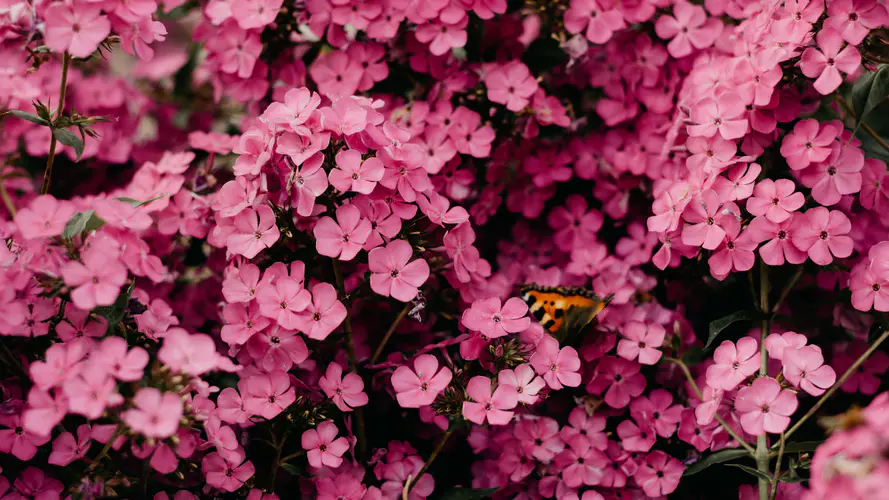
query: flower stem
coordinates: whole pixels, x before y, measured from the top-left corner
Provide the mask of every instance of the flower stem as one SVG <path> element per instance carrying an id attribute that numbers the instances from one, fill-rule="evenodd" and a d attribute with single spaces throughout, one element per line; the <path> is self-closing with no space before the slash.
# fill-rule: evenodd
<path id="1" fill-rule="evenodd" d="M 703 396 L 692 375 L 688 367 L 681 359 L 669 357 L 664 357 L 663 360 L 677 364 L 684 373 L 693 390 L 700 401 L 703 401 Z M 739 443 L 749 454 L 753 455 L 755 451 L 754 448 L 744 441 L 728 424 L 722 417 L 717 414 L 716 413 L 715 418 L 733 439 Z"/>
<path id="2" fill-rule="evenodd" d="M 877 349 L 889 336 L 889 330 L 885 330 L 880 337 L 876 339 L 872 345 L 852 364 L 840 378 L 813 406 L 808 412 L 785 433 L 785 438 L 788 438 L 802 426 L 806 421 L 814 415 L 817 411 L 848 379 Z"/>
<path id="3" fill-rule="evenodd" d="M 770 500 L 775 500 L 777 492 L 780 475 L 780 468 L 783 457 L 786 439 L 785 434 L 782 432 L 779 442 L 779 450 L 777 455 L 775 467 L 771 482 L 771 489 Z"/>
<path id="4" fill-rule="evenodd" d="M 108 453 L 119 436 L 123 433 L 124 429 L 124 423 L 119 423 L 110 437 L 103 447 L 100 452 L 90 465 L 88 469 L 89 471 L 93 471 L 98 465 L 101 461 Z"/>
<path id="5" fill-rule="evenodd" d="M 354 343 L 350 309 L 348 304 L 346 304 L 346 316 L 344 322 L 344 328 L 346 336 L 346 348 L 349 362 L 350 370 L 354 373 L 358 374 L 358 366 Z M 358 450 L 361 457 L 366 456 L 367 448 L 367 442 L 365 424 L 363 409 L 360 407 L 354 409 L 356 420 L 356 433 L 358 440 Z M 335 257 L 332 261 L 332 265 L 339 294 L 345 300 L 347 296 L 345 290 L 343 274 L 338 261 Z"/>
<path id="6" fill-rule="evenodd" d="M 778 299 L 772 307 L 772 313 L 777 313 L 779 308 L 797 283 L 800 279 L 802 275 L 804 268 L 801 264 L 791 279 L 782 291 Z"/>
<path id="7" fill-rule="evenodd" d="M 863 120 L 860 125 L 863 130 L 869 135 L 885 150 L 889 153 L 889 145 L 866 123 Z M 853 109 L 845 99 L 841 95 L 837 94 L 836 99 L 842 106 L 848 115 L 855 119 L 855 114 Z"/>
<path id="8" fill-rule="evenodd" d="M 758 470 L 766 475 L 769 473 L 769 451 L 766 433 L 757 437 L 757 445 L 754 456 Z M 759 369 L 759 377 L 764 377 L 768 376 L 768 354 L 765 344 L 765 339 L 769 335 L 771 319 L 767 317 L 762 320 L 761 327 L 759 348 L 760 348 L 761 365 Z M 768 274 L 768 269 L 765 263 L 760 262 L 760 311 L 765 314 L 769 312 L 769 298 L 770 286 Z M 770 482 L 764 478 L 759 478 L 758 483 L 759 500 L 769 500 L 769 488 Z"/>
<path id="9" fill-rule="evenodd" d="M 14 204 L 5 186 L 4 178 L 0 177 L 0 199 L 1 197 L 5 207 L 9 213 L 12 219 L 14 219 L 16 215 L 16 209 Z"/>
<path id="10" fill-rule="evenodd" d="M 372 356 L 369 364 L 375 364 L 382 353 L 386 345 L 395 331 L 397 327 L 410 310 L 411 306 L 409 301 L 399 313 L 387 331 L 384 337 Z"/>
<path id="11" fill-rule="evenodd" d="M 441 438 L 438 442 L 427 460 L 416 476 L 406 482 L 405 490 L 408 492 L 415 486 L 420 479 L 428 470 L 433 462 L 437 457 L 450 437 L 453 433 L 453 430 L 448 430 Z"/>
<path id="12" fill-rule="evenodd" d="M 53 127 L 62 115 L 66 96 L 67 78 L 70 61 L 70 55 L 66 51 L 63 56 L 61 82 L 58 107 L 54 119 Z M 43 182 L 41 190 L 41 194 L 47 194 L 49 189 L 57 142 L 56 135 L 52 133 L 49 152 L 45 169 Z"/>

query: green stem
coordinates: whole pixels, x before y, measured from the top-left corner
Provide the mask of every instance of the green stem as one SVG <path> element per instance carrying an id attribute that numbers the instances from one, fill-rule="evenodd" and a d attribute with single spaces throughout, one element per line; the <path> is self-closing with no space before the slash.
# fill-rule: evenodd
<path id="1" fill-rule="evenodd" d="M 771 491 L 770 500 L 775 500 L 778 488 L 778 484 L 780 476 L 780 468 L 783 457 L 786 439 L 784 433 L 780 434 L 779 449 L 777 456 L 775 467 L 771 482 Z"/>
<path id="2" fill-rule="evenodd" d="M 766 475 L 769 473 L 769 451 L 766 433 L 757 437 L 757 445 L 754 456 L 758 470 Z M 765 340 L 769 333 L 771 320 L 767 318 L 762 320 L 760 336 L 760 349 L 761 365 L 759 371 L 759 377 L 764 377 L 768 376 L 767 370 L 768 364 L 768 354 L 765 344 Z M 770 311 L 769 306 L 769 296 L 770 286 L 767 267 L 764 263 L 760 262 L 760 309 L 764 314 Z M 769 480 L 760 477 L 758 484 L 759 500 L 769 500 Z"/>
<path id="3" fill-rule="evenodd" d="M 297 451 L 299 452 L 292 453 L 286 456 L 282 457 L 279 461 L 279 465 L 281 465 L 285 463 L 291 459 L 296 458 L 305 454 L 305 451 Z"/>
<path id="4" fill-rule="evenodd" d="M 351 313 L 349 309 L 349 304 L 346 304 L 346 316 L 344 322 L 344 328 L 346 336 L 346 348 L 349 362 L 350 370 L 354 373 L 358 374 L 358 365 L 355 350 L 351 320 Z M 356 424 L 356 435 L 358 439 L 358 449 L 360 457 L 366 456 L 367 450 L 367 442 L 364 416 L 362 407 L 354 408 Z M 343 300 L 348 299 L 345 290 L 343 274 L 338 260 L 334 257 L 332 264 L 338 291 Z"/>
<path id="5" fill-rule="evenodd" d="M 398 326 L 411 309 L 412 304 L 409 301 L 399 313 L 387 331 L 382 340 L 373 354 L 370 361 L 370 364 L 375 364 L 381 355 L 385 347 Z"/>
<path id="6" fill-rule="evenodd" d="M 791 279 L 782 291 L 778 299 L 772 308 L 772 312 L 773 314 L 778 312 L 778 310 L 794 287 L 798 282 L 803 274 L 804 266 L 800 265 L 795 273 Z"/>
<path id="7" fill-rule="evenodd" d="M 889 145 L 866 123 L 863 120 L 860 125 L 863 130 L 869 135 L 885 150 L 889 153 Z M 848 115 L 855 119 L 855 113 L 853 109 L 843 97 L 838 94 L 836 95 L 837 100 L 842 106 Z"/>
<path id="8" fill-rule="evenodd" d="M 112 447 L 117 438 L 123 433 L 124 429 L 124 424 L 119 423 L 110 437 L 103 447 L 100 452 L 90 465 L 88 469 L 90 471 L 94 470 L 98 466 L 100 462 L 108 453 Z"/>
<path id="9" fill-rule="evenodd" d="M 703 396 L 690 371 L 686 364 L 681 359 L 669 357 L 664 357 L 664 360 L 676 364 L 683 371 L 695 394 L 699 400 L 703 402 Z M 735 432 L 722 417 L 715 413 L 715 418 L 733 439 L 753 456 L 755 449 L 744 441 L 742 437 Z"/>
<path id="10" fill-rule="evenodd" d="M 63 109 L 65 101 L 66 93 L 68 70 L 70 62 L 70 56 L 66 51 L 63 56 L 62 71 L 59 100 L 57 110 L 51 130 L 55 128 L 55 124 L 63 114 Z M 41 190 L 41 194 L 47 194 L 49 189 L 57 142 L 56 135 L 52 133 L 49 153 L 45 169 L 43 182 Z"/>
<path id="11" fill-rule="evenodd" d="M 16 215 L 16 209 L 14 204 L 5 186 L 4 179 L 0 176 L 0 196 L 4 204 L 12 219 L 14 219 Z"/>
<path id="12" fill-rule="evenodd" d="M 420 479 L 428 470 L 433 462 L 439 454 L 450 437 L 453 433 L 453 430 L 448 430 L 441 438 L 436 445 L 429 457 L 415 477 L 408 480 L 405 489 L 407 493 L 415 486 Z"/>
<path id="13" fill-rule="evenodd" d="M 846 371 L 840 378 L 813 406 L 810 410 L 785 433 L 785 438 L 789 439 L 791 435 L 797 431 L 806 421 L 814 415 L 817 411 L 848 379 L 877 349 L 889 336 L 889 330 L 886 330 Z"/>

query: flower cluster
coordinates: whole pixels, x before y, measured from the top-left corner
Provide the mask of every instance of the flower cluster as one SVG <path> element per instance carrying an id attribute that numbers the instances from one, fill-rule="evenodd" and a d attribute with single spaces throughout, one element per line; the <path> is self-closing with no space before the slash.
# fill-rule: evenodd
<path id="1" fill-rule="evenodd" d="M 318 499 L 528 498 L 583 499 L 695 497 L 705 488 L 720 499 L 876 498 L 885 461 L 884 395 L 878 395 L 889 361 L 881 345 L 889 336 L 889 192 L 884 187 L 889 149 L 886 139 L 889 8 L 876 0 L 629 0 L 367 0 L 7 1 L 0 6 L 0 277 L 0 498 L 231 498 L 273 500 L 287 491 Z"/>

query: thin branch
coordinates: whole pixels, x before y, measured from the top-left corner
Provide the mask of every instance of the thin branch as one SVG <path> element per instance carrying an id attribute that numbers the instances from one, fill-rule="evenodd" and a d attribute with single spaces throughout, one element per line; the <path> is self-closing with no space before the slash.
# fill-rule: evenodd
<path id="1" fill-rule="evenodd" d="M 772 313 L 777 313 L 779 308 L 795 286 L 800 280 L 805 266 L 799 265 L 796 272 L 788 283 L 784 288 L 781 293 L 778 299 L 772 308 Z"/>
<path id="2" fill-rule="evenodd" d="M 66 51 L 63 56 L 62 71 L 59 100 L 54 122 L 57 122 L 62 115 L 65 101 L 66 93 L 68 71 L 70 62 L 70 54 Z M 55 134 L 51 134 L 50 148 L 45 169 L 43 183 L 41 190 L 41 194 L 47 194 L 49 189 L 57 142 Z"/>
<path id="3" fill-rule="evenodd" d="M 412 305 L 409 301 L 399 313 L 387 331 L 371 358 L 370 364 L 375 364 L 381 355 L 385 347 L 398 326 L 411 309 Z"/>
<path id="4" fill-rule="evenodd" d="M 860 127 L 869 135 L 885 150 L 889 153 L 889 145 L 866 123 L 862 120 Z M 844 98 L 838 94 L 836 95 L 837 100 L 845 110 L 850 117 L 856 118 L 854 110 Z"/>
<path id="5" fill-rule="evenodd" d="M 16 215 L 16 209 L 14 204 L 5 186 L 5 179 L 2 177 L 0 177 L 0 199 L 1 197 L 5 207 L 9 213 L 12 219 L 14 219 Z"/>
<path id="6" fill-rule="evenodd" d="M 108 453 L 119 436 L 123 433 L 124 429 L 124 423 L 119 423 L 112 434 L 107 441 L 97 456 L 90 465 L 88 469 L 89 471 L 93 471 L 97 467 L 100 462 Z"/>
<path id="7" fill-rule="evenodd" d="M 771 320 L 768 316 L 762 319 L 759 345 L 761 361 L 761 365 L 759 369 L 759 377 L 768 377 L 768 353 L 764 343 L 769 333 L 771 324 Z M 754 457 L 757 466 L 757 470 L 767 475 L 769 471 L 769 458 L 767 436 L 764 432 L 762 435 L 757 436 L 757 444 Z M 768 269 L 765 263 L 760 262 L 760 284 L 759 303 L 760 309 L 764 314 L 769 311 L 769 301 L 770 285 L 768 273 Z M 762 478 L 758 478 L 758 488 L 759 500 L 769 500 L 769 480 Z"/>
<path id="8" fill-rule="evenodd" d="M 686 364 L 681 359 L 664 356 L 663 360 L 676 364 L 683 371 L 695 394 L 699 400 L 703 402 L 703 396 L 690 371 Z M 754 448 L 745 441 L 736 433 L 720 415 L 714 414 L 715 418 L 728 433 L 736 441 L 752 456 L 755 452 Z"/>
<path id="9" fill-rule="evenodd" d="M 784 433 L 781 433 L 779 440 L 779 448 L 773 476 L 771 482 L 771 489 L 770 500 L 775 500 L 778 488 L 778 484 L 780 476 L 780 467 L 783 457 L 786 439 Z"/>
<path id="10" fill-rule="evenodd" d="M 889 336 L 889 330 L 886 330 L 846 371 L 840 378 L 813 406 L 810 410 L 785 433 L 785 438 L 789 439 L 791 435 L 797 431 L 806 421 L 814 415 L 817 411 L 858 369 L 877 349 Z"/>
<path id="11" fill-rule="evenodd" d="M 348 304 L 346 304 L 346 316 L 344 322 L 344 328 L 346 336 L 346 348 L 349 362 L 350 370 L 354 373 L 358 374 L 358 366 L 354 343 L 350 309 Z M 359 454 L 362 457 L 366 456 L 367 450 L 367 442 L 365 424 L 363 409 L 359 407 L 354 409 L 356 421 Z M 339 295 L 345 300 L 346 296 L 343 274 L 337 259 L 333 257 L 332 264 Z"/>
<path id="12" fill-rule="evenodd" d="M 420 479 L 428 470 L 433 462 L 439 454 L 448 440 L 454 432 L 453 430 L 448 430 L 441 438 L 436 445 L 429 457 L 426 461 L 421 469 L 413 479 L 409 478 L 406 482 L 405 491 L 408 492 L 413 488 Z"/>

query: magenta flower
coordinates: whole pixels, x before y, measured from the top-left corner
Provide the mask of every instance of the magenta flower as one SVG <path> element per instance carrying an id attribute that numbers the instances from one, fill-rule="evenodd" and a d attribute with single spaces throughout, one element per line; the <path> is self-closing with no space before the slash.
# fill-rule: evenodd
<path id="1" fill-rule="evenodd" d="M 795 185 L 792 180 L 782 179 L 775 180 L 765 179 L 757 183 L 752 197 L 747 199 L 746 209 L 754 216 L 762 216 L 775 223 L 780 223 L 791 217 L 791 213 L 801 208 L 805 200 L 804 194 L 795 191 Z"/>
<path id="2" fill-rule="evenodd" d="M 653 447 L 657 439 L 657 434 L 650 422 L 646 420 L 641 420 L 637 422 L 631 419 L 627 419 L 622 421 L 617 427 L 617 433 L 620 439 L 622 447 L 627 451 L 636 452 L 647 452 Z"/>
<path id="3" fill-rule="evenodd" d="M 405 240 L 394 240 L 384 247 L 378 247 L 370 251 L 368 257 L 368 266 L 372 273 L 370 280 L 373 291 L 385 297 L 392 297 L 404 303 L 411 300 L 417 295 L 419 287 L 429 278 L 430 270 L 428 264 L 421 258 L 410 261 L 413 256 L 412 246 Z"/>
<path id="4" fill-rule="evenodd" d="M 711 256 L 708 260 L 711 274 L 720 281 L 733 271 L 742 272 L 750 270 L 755 262 L 754 252 L 758 246 L 757 242 L 752 239 L 747 231 L 739 234 L 740 224 L 734 219 L 726 219 L 725 228 L 726 232 L 724 241 Z"/>
<path id="5" fill-rule="evenodd" d="M 120 262 L 111 249 L 101 246 L 92 246 L 81 254 L 81 262 L 71 261 L 65 264 L 61 270 L 62 277 L 69 286 L 76 287 L 71 293 L 71 299 L 76 306 L 83 310 L 90 310 L 97 306 L 108 306 L 113 304 L 119 295 L 120 289 L 127 279 L 127 269 Z"/>
<path id="6" fill-rule="evenodd" d="M 794 219 L 795 236 L 792 243 L 800 250 L 806 252 L 813 262 L 820 265 L 826 265 L 831 263 L 834 257 L 841 258 L 849 257 L 853 250 L 853 239 L 847 235 L 852 229 L 852 224 L 846 215 L 838 210 L 829 210 L 823 207 L 817 207 L 809 210 L 802 215 Z"/>
<path id="7" fill-rule="evenodd" d="M 51 439 L 51 435 L 48 431 L 45 435 L 36 434 L 23 425 L 21 414 L 14 414 L 0 416 L 0 424 L 8 428 L 0 430 L 0 452 L 10 454 L 23 461 L 27 461 L 34 457 L 39 447 L 47 443 Z"/>
<path id="8" fill-rule="evenodd" d="M 788 390 L 782 390 L 779 382 L 772 378 L 763 377 L 755 380 L 752 385 L 741 388 L 735 400 L 735 409 L 740 415 L 741 425 L 745 432 L 757 436 L 767 433 L 780 433 L 788 428 L 790 421 L 790 416 L 796 411 L 798 404 L 795 394 Z"/>
<path id="9" fill-rule="evenodd" d="M 725 231 L 722 226 L 724 219 L 734 217 L 733 213 L 725 213 L 721 210 L 723 206 L 718 195 L 713 189 L 705 191 L 696 199 L 690 202 L 683 214 L 684 220 L 690 223 L 682 228 L 682 242 L 687 245 L 694 246 L 700 246 L 708 250 L 714 250 L 721 244 L 725 237 Z"/>
<path id="10" fill-rule="evenodd" d="M 862 176 L 861 171 L 864 166 L 864 154 L 858 147 L 840 147 L 836 146 L 826 161 L 814 165 L 801 172 L 800 179 L 803 184 L 812 189 L 812 196 L 818 203 L 827 206 L 839 203 L 843 195 L 850 195 L 860 192 L 862 185 Z"/>
<path id="11" fill-rule="evenodd" d="M 633 400 L 630 405 L 630 410 L 632 417 L 638 421 L 644 420 L 651 422 L 656 432 L 659 436 L 667 438 L 672 436 L 681 420 L 682 406 L 678 404 L 673 404 L 674 400 L 672 394 L 663 389 L 654 389 L 647 397 L 641 396 Z"/>
<path id="12" fill-rule="evenodd" d="M 504 65 L 496 67 L 485 74 L 484 81 L 487 91 L 487 96 L 491 102 L 502 104 L 510 111 L 517 112 L 523 109 L 530 103 L 530 99 L 538 89 L 538 84 L 526 65 L 519 61 L 512 61 Z"/>
<path id="13" fill-rule="evenodd" d="M 33 199 L 28 207 L 23 208 L 18 211 L 15 218 L 16 225 L 24 238 L 29 239 L 52 237 L 61 234 L 70 218 L 74 215 L 75 209 L 69 202 L 57 200 L 52 195 L 42 195 Z"/>
<path id="14" fill-rule="evenodd" d="M 783 265 L 785 261 L 792 264 L 800 264 L 806 261 L 807 254 L 796 247 L 793 243 L 795 236 L 795 226 L 794 221 L 798 214 L 781 223 L 776 224 L 761 216 L 753 219 L 744 232 L 749 235 L 751 240 L 758 243 L 769 240 L 759 249 L 759 253 L 765 263 L 771 266 Z"/>
<path id="15" fill-rule="evenodd" d="M 655 498 L 667 495 L 673 492 L 679 483 L 685 468 L 681 462 L 662 451 L 658 450 L 650 453 L 640 465 L 633 477 L 642 488 L 644 493 L 651 498 Z"/>
<path id="16" fill-rule="evenodd" d="M 293 330 L 300 326 L 299 314 L 307 308 L 312 300 L 311 294 L 303 288 L 302 283 L 292 278 L 280 278 L 275 281 L 274 285 L 263 287 L 257 292 L 256 299 L 260 306 L 260 310 L 263 315 L 274 320 L 283 328 Z"/>
<path id="17" fill-rule="evenodd" d="M 615 32 L 624 28 L 626 24 L 620 11 L 612 0 L 571 0 L 569 9 L 564 14 L 565 29 L 572 34 L 584 33 L 585 37 L 591 42 L 598 44 L 603 44 L 609 40 Z"/>
<path id="18" fill-rule="evenodd" d="M 262 114 L 260 118 L 264 122 L 276 124 L 283 124 L 289 126 L 290 130 L 303 135 L 310 135 L 310 129 L 304 125 L 321 103 L 321 98 L 317 93 L 303 87 L 288 90 L 284 96 L 284 102 L 272 102 Z"/>
<path id="19" fill-rule="evenodd" d="M 244 404 L 245 410 L 254 415 L 258 415 L 269 420 L 273 418 L 283 411 L 294 402 L 296 398 L 294 389 L 287 373 L 279 369 L 268 373 L 261 373 L 247 377 L 245 385 Z"/>
<path id="20" fill-rule="evenodd" d="M 336 221 L 329 217 L 322 217 L 312 230 L 316 240 L 316 248 L 319 254 L 345 261 L 352 260 L 364 246 L 372 230 L 371 222 L 362 217 L 359 209 L 353 205 L 343 205 L 336 209 Z"/>
<path id="21" fill-rule="evenodd" d="M 848 45 L 843 48 L 843 37 L 836 31 L 828 26 L 819 31 L 816 37 L 818 48 L 810 47 L 804 51 L 800 60 L 800 69 L 807 77 L 817 78 L 813 85 L 816 90 L 823 95 L 829 94 L 835 90 L 841 85 L 843 78 L 840 71 L 847 74 L 855 72 L 861 64 L 861 55 L 853 45 Z"/>
<path id="22" fill-rule="evenodd" d="M 640 396 L 646 387 L 646 379 L 640 372 L 641 367 L 639 363 L 615 357 L 607 356 L 601 360 L 591 381 L 586 387 L 589 392 L 600 395 L 605 392 L 605 403 L 615 408 L 624 408 L 630 403 L 631 399 Z"/>
<path id="23" fill-rule="evenodd" d="M 286 371 L 308 359 L 309 351 L 302 337 L 294 331 L 285 329 L 277 325 L 275 325 L 251 337 L 246 344 L 246 350 L 258 366 L 269 372 L 276 370 Z"/>
<path id="24" fill-rule="evenodd" d="M 820 396 L 835 383 L 837 378 L 834 369 L 824 363 L 824 359 L 820 347 L 809 345 L 805 347 L 784 349 L 783 354 L 783 374 L 788 381 L 795 386 L 814 396 Z"/>
<path id="25" fill-rule="evenodd" d="M 77 342 L 75 343 L 60 343 L 54 344 L 47 349 L 44 355 L 44 361 L 35 361 L 29 367 L 29 374 L 34 385 L 41 390 L 46 390 L 61 385 L 70 378 L 78 374 L 84 366 L 81 362 L 89 351 L 85 344 Z"/>
<path id="26" fill-rule="evenodd" d="M 541 377 L 537 377 L 531 365 L 527 363 L 518 366 L 513 370 L 505 369 L 498 372 L 498 385 L 514 387 L 518 397 L 518 402 L 526 404 L 534 404 L 538 399 L 537 393 L 547 385 Z"/>
<path id="27" fill-rule="evenodd" d="M 78 426 L 76 438 L 71 432 L 63 432 L 54 440 L 52 446 L 53 450 L 48 459 L 48 463 L 53 465 L 64 466 L 85 456 L 92 443 L 91 436 L 91 429 L 89 425 L 85 424 Z"/>
<path id="28" fill-rule="evenodd" d="M 363 161 L 360 151 L 353 150 L 343 150 L 336 154 L 336 168 L 331 170 L 329 174 L 329 181 L 336 189 L 342 192 L 352 191 L 363 194 L 370 194 L 384 175 L 384 167 L 381 161 L 374 156 Z"/>
<path id="29" fill-rule="evenodd" d="M 111 26 L 108 18 L 101 14 L 100 5 L 89 3 L 55 3 L 46 7 L 44 14 L 46 28 L 45 35 L 45 45 L 57 53 L 67 52 L 74 58 L 85 58 L 91 55 L 106 38 L 110 33 Z"/>
<path id="30" fill-rule="evenodd" d="M 340 302 L 335 288 L 327 283 L 318 283 L 312 287 L 312 301 L 302 313 L 298 314 L 295 320 L 297 329 L 308 337 L 315 340 L 323 340 L 340 325 L 347 315 L 346 307 Z"/>
<path id="31" fill-rule="evenodd" d="M 404 365 L 397 368 L 393 374 L 391 380 L 399 405 L 404 408 L 417 408 L 430 405 L 434 401 L 438 394 L 446 388 L 452 379 L 452 373 L 447 367 L 443 367 L 439 370 L 438 360 L 433 356 L 428 354 L 422 354 L 413 361 L 413 370 Z"/>
<path id="32" fill-rule="evenodd" d="M 889 23 L 889 16 L 884 5 L 874 0 L 835 0 L 828 3 L 828 17 L 824 25 L 838 31 L 849 44 L 857 45 L 862 42 L 871 29 L 875 29 Z"/>
<path id="33" fill-rule="evenodd" d="M 800 170 L 812 163 L 818 163 L 827 159 L 831 152 L 835 140 L 842 129 L 832 122 L 820 124 L 816 119 L 806 119 L 797 122 L 792 131 L 784 137 L 780 150 L 781 154 L 785 157 L 791 170 Z"/>
<path id="34" fill-rule="evenodd" d="M 255 468 L 251 462 L 247 461 L 241 464 L 235 464 L 228 461 L 219 453 L 210 453 L 202 458 L 202 469 L 208 485 L 230 492 L 233 492 L 241 488 L 247 480 L 254 476 L 255 472 Z"/>
<path id="35" fill-rule="evenodd" d="M 638 358 L 638 362 L 644 365 L 655 365 L 662 355 L 662 351 L 656 349 L 663 344 L 666 332 L 661 325 L 631 321 L 625 324 L 621 333 L 624 338 L 619 341 L 617 348 L 617 354 L 621 357 L 632 361 Z"/>
<path id="36" fill-rule="evenodd" d="M 323 163 L 323 156 L 320 152 L 316 152 L 303 163 L 291 171 L 286 180 L 286 186 L 291 195 L 291 206 L 296 209 L 297 215 L 308 217 L 313 215 L 316 198 L 320 196 L 327 190 L 328 184 L 327 175 L 322 167 Z"/>
<path id="37" fill-rule="evenodd" d="M 715 98 L 706 98 L 692 106 L 690 117 L 694 124 L 688 126 L 688 132 L 690 136 L 712 137 L 718 133 L 725 139 L 729 140 L 741 138 L 747 133 L 748 121 L 744 116 L 745 107 L 738 96 L 730 92 L 726 92 Z"/>
<path id="38" fill-rule="evenodd" d="M 302 434 L 301 441 L 302 448 L 306 451 L 309 465 L 316 468 L 321 468 L 325 467 L 338 468 L 343 462 L 342 456 L 349 448 L 348 440 L 344 437 L 336 438 L 338 430 L 335 424 L 329 421 L 324 421 L 318 425 L 316 429 L 309 429 Z"/>
<path id="39" fill-rule="evenodd" d="M 183 412 L 183 404 L 179 395 L 172 393 L 164 393 L 157 389 L 151 388 L 141 388 L 132 399 L 134 407 L 121 413 L 121 419 L 134 431 L 148 437 L 163 439 L 172 436 L 178 430 Z"/>
<path id="40" fill-rule="evenodd" d="M 268 326 L 272 323 L 271 319 L 266 317 L 261 314 L 259 304 L 254 301 L 246 304 L 236 302 L 227 304 L 223 310 L 223 317 L 226 324 L 222 326 L 220 334 L 223 341 L 231 345 L 243 345 L 254 335 Z"/>
<path id="41" fill-rule="evenodd" d="M 266 205 L 261 205 L 256 210 L 248 208 L 240 212 L 234 219 L 235 232 L 227 238 L 226 244 L 230 252 L 252 259 L 261 251 L 272 246 L 280 238 L 280 233 L 275 223 L 275 217 L 271 208 Z"/>
<path id="42" fill-rule="evenodd" d="M 109 374 L 118 380 L 126 382 L 135 382 L 142 378 L 145 369 L 149 361 L 149 354 L 145 349 L 139 346 L 129 347 L 125 339 L 120 337 L 108 336 L 99 344 L 98 348 L 92 352 L 90 359 L 103 363 Z"/>
<path id="43" fill-rule="evenodd" d="M 562 477 L 566 485 L 573 488 L 578 488 L 582 486 L 594 486 L 599 484 L 604 474 L 603 470 L 609 463 L 607 456 L 600 450 L 592 446 L 591 442 L 583 436 L 577 435 L 567 441 L 568 447 L 554 458 L 554 464 L 562 470 Z"/>
<path id="44" fill-rule="evenodd" d="M 674 58 L 682 58 L 692 53 L 696 49 L 705 49 L 713 44 L 722 32 L 723 25 L 717 18 L 708 18 L 706 12 L 703 7 L 681 0 L 673 4 L 673 16 L 663 15 L 657 18 L 655 25 L 655 33 L 662 39 L 671 39 L 666 48 Z"/>
<path id="45" fill-rule="evenodd" d="M 506 425 L 512 418 L 514 411 L 508 411 L 514 409 L 518 402 L 517 392 L 506 386 L 498 386 L 492 393 L 492 384 L 489 378 L 482 376 L 476 376 L 468 381 L 466 393 L 469 400 L 463 402 L 462 413 L 467 420 L 480 425 L 486 421 L 492 425 Z"/>
<path id="46" fill-rule="evenodd" d="M 737 341 L 737 345 L 727 340 L 722 342 L 714 352 L 713 356 L 715 363 L 707 368 L 706 375 L 707 385 L 716 388 L 728 391 L 738 386 L 743 380 L 757 371 L 761 365 L 761 361 L 758 350 L 758 342 L 750 337 L 743 337 Z"/>
<path id="47" fill-rule="evenodd" d="M 560 349 L 558 340 L 547 334 L 537 345 L 535 353 L 530 357 L 529 362 L 536 372 L 541 375 L 549 387 L 555 390 L 560 389 L 564 386 L 575 387 L 580 386 L 581 378 L 579 371 L 581 367 L 581 362 L 576 350 L 572 347 L 567 346 Z"/>
<path id="48" fill-rule="evenodd" d="M 498 338 L 509 334 L 518 333 L 526 329 L 530 324 L 530 319 L 527 315 L 528 307 L 524 301 L 516 297 L 511 298 L 501 307 L 501 301 L 497 296 L 484 299 L 480 299 L 473 302 L 470 308 L 463 311 L 461 322 L 465 327 L 478 332 L 489 338 Z"/>
<path id="49" fill-rule="evenodd" d="M 342 411 L 347 412 L 351 412 L 353 408 L 363 406 L 368 403 L 368 396 L 364 392 L 364 383 L 361 377 L 354 373 L 349 373 L 344 377 L 342 376 L 343 370 L 342 366 L 337 363 L 332 363 L 328 365 L 325 375 L 320 378 L 318 384 L 328 398 L 331 398 L 336 406 Z"/>
<path id="50" fill-rule="evenodd" d="M 339 96 L 351 96 L 357 91 L 362 75 L 361 66 L 359 62 L 350 58 L 345 51 L 336 50 L 320 56 L 313 62 L 309 72 L 312 78 L 325 95 L 332 97 Z"/>

